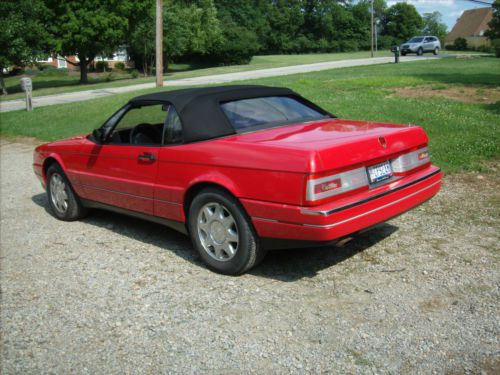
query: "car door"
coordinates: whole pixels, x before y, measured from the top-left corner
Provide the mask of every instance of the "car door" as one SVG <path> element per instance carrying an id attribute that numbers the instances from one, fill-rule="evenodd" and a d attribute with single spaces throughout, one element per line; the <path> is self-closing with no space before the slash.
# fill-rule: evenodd
<path id="1" fill-rule="evenodd" d="M 125 209 L 152 215 L 154 214 L 154 189 L 158 168 L 158 155 L 161 145 L 163 128 L 166 116 L 164 105 L 159 103 L 142 106 L 125 107 L 122 113 L 118 112 L 109 120 L 116 122 L 108 132 L 107 140 L 103 142 L 93 142 L 90 138 L 82 149 L 82 170 L 80 174 L 80 182 L 85 192 L 85 198 L 90 200 Z"/>
<path id="2" fill-rule="evenodd" d="M 162 140 L 163 146 L 160 150 L 158 155 L 159 167 L 158 174 L 155 186 L 155 205 L 154 210 L 156 216 L 176 221 L 182 221 L 183 217 L 183 196 L 186 185 L 186 177 L 192 170 L 192 166 L 182 162 L 183 148 L 183 132 L 181 120 L 174 106 L 170 105 L 167 109 L 168 113 L 164 129 Z"/>
<path id="3" fill-rule="evenodd" d="M 424 51 L 432 51 L 433 49 L 433 38 L 429 37 L 427 37 L 424 39 L 423 46 Z"/>

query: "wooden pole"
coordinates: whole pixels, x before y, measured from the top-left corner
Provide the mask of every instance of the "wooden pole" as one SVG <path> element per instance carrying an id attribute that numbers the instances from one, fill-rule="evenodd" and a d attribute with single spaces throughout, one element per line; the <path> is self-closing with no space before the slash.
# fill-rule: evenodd
<path id="1" fill-rule="evenodd" d="M 371 0 L 371 56 L 373 59 L 374 55 L 374 0 Z"/>
<path id="2" fill-rule="evenodd" d="M 162 15 L 163 11 L 162 12 L 163 6 L 163 0 L 156 0 L 156 87 L 163 87 L 163 19 Z"/>

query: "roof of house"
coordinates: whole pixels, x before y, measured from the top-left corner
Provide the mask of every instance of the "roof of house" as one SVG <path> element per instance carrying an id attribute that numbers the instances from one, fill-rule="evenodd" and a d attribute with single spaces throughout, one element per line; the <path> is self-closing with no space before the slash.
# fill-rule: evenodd
<path id="1" fill-rule="evenodd" d="M 493 12 L 491 7 L 486 7 L 484 8 L 471 9 L 463 12 L 463 13 L 446 38 L 446 42 L 453 43 L 458 37 L 465 38 L 475 36 L 483 36 L 484 32 L 489 29 L 488 23 L 491 21 Z"/>
<path id="2" fill-rule="evenodd" d="M 180 117 L 183 124 L 183 134 L 185 142 L 193 142 L 235 134 L 235 130 L 221 109 L 220 104 L 226 102 L 260 97 L 281 96 L 292 97 L 324 114 L 331 116 L 328 112 L 322 109 L 293 91 L 289 89 L 280 87 L 271 87 L 255 85 L 231 85 L 227 86 L 182 89 L 171 91 L 163 91 L 139 96 L 130 100 L 131 105 L 140 106 L 158 103 L 168 103 L 173 105 Z"/>

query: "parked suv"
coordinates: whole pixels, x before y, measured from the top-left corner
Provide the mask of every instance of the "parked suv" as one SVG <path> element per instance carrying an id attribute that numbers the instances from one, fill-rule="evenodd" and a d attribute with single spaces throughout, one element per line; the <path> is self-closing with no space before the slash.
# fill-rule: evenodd
<path id="1" fill-rule="evenodd" d="M 434 36 L 417 36 L 412 38 L 407 42 L 402 44 L 400 49 L 401 51 L 401 55 L 404 56 L 408 53 L 415 53 L 420 56 L 425 52 L 432 52 L 436 55 L 438 55 L 441 48 L 440 39 Z"/>

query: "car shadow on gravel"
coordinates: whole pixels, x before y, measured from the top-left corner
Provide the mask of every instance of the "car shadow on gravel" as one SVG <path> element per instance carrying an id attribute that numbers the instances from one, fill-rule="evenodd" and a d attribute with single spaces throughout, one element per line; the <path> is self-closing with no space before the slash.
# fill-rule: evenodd
<path id="1" fill-rule="evenodd" d="M 163 225 L 116 213 L 109 211 L 97 209 L 92 209 L 87 217 L 81 220 L 81 222 L 109 230 L 120 235 L 129 237 L 131 239 L 155 246 L 163 250 L 170 251 L 184 259 L 201 267 L 204 267 L 202 262 L 198 258 L 192 247 L 188 237 L 178 232 Z M 48 215 L 53 216 L 49 208 L 48 202 L 46 194 L 41 193 L 32 197 L 32 201 L 39 206 L 45 209 Z"/>
<path id="2" fill-rule="evenodd" d="M 341 247 L 336 246 L 274 250 L 269 251 L 262 263 L 248 273 L 258 277 L 269 278 L 285 282 L 292 282 L 304 278 L 313 278 L 322 270 L 334 266 L 351 257 L 364 251 L 393 234 L 399 228 L 391 224 L 383 223 L 361 234 L 354 235 L 351 241 Z M 200 267 L 206 268 L 194 250 L 188 237 L 163 225 L 103 210 L 93 209 L 82 222 L 112 231 L 116 233 L 157 247 L 163 250 L 172 251 L 178 256 Z M 32 197 L 33 202 L 44 209 L 48 214 L 52 216 L 49 208 L 46 194 L 41 193 Z"/>
<path id="3" fill-rule="evenodd" d="M 257 267 L 249 272 L 250 274 L 261 277 L 270 278 L 280 281 L 291 282 L 304 278 L 313 278 L 322 270 L 332 267 L 368 249 L 374 245 L 388 237 L 398 230 L 398 227 L 387 223 L 383 223 L 363 233 L 354 235 L 351 241 L 341 247 L 335 246 L 291 249 L 275 250 L 269 251 L 262 263 Z"/>

